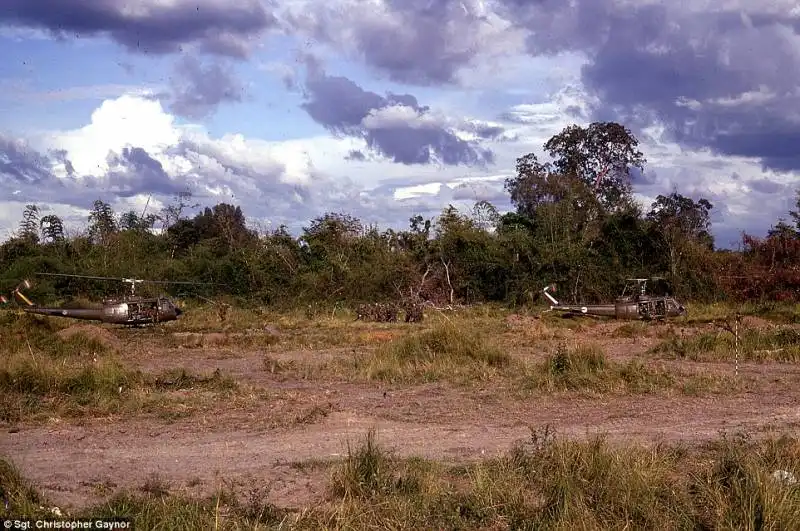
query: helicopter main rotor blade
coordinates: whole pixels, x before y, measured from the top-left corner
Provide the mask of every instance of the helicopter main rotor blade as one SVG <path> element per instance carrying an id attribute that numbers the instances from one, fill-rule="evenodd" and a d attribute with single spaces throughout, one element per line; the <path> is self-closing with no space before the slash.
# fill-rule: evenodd
<path id="1" fill-rule="evenodd" d="M 123 280 L 122 278 L 114 277 L 93 276 L 72 274 L 45 273 L 38 272 L 40 273 L 35 273 L 36 275 L 45 276 L 67 277 L 76 278 L 80 278 L 98 280 L 115 280 L 119 281 Z"/>
<path id="2" fill-rule="evenodd" d="M 166 284 L 202 285 L 222 285 L 224 284 L 213 282 L 178 281 L 154 280 L 139 279 L 133 278 L 111 277 L 70 274 L 48 273 L 36 273 L 37 275 L 48 276 L 64 277 L 79 278 L 97 280 L 108 280 L 124 282 L 137 283 Z"/>
<path id="3" fill-rule="evenodd" d="M 221 285 L 220 283 L 208 282 L 183 281 L 169 281 L 147 280 L 138 280 L 137 278 L 136 282 L 148 283 L 163 284 L 179 284 L 202 285 Z"/>

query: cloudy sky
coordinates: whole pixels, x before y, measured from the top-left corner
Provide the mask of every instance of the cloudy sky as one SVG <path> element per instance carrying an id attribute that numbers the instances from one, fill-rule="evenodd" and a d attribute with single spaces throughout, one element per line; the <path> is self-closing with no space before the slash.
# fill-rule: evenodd
<path id="1" fill-rule="evenodd" d="M 2 0 L 0 12 L 0 237 L 7 237 L 18 224 L 24 204 L 35 203 L 80 228 L 94 199 L 109 201 L 118 211 L 161 208 L 186 188 L 205 206 L 225 201 L 240 205 L 253 223 L 266 230 L 285 224 L 296 230 L 324 211 L 346 212 L 383 227 L 406 227 L 411 215 L 435 216 L 449 203 L 465 208 L 486 199 L 502 210 L 510 208 L 502 181 L 513 173 L 516 158 L 533 151 L 545 159 L 541 145 L 567 125 L 614 119 L 634 130 L 649 163 L 634 189 L 644 204 L 674 189 L 693 198 L 706 197 L 714 203 L 714 230 L 719 246 L 731 246 L 742 230 L 761 235 L 791 208 L 800 170 L 800 10 L 796 0 L 727 0 L 661 3 L 649 0 L 186 0 Z"/>

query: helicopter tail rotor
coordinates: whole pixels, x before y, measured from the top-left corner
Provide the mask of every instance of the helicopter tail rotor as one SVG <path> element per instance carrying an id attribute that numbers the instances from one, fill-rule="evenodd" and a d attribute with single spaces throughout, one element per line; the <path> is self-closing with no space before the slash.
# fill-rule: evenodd
<path id="1" fill-rule="evenodd" d="M 11 292 L 11 298 L 1 295 L 0 296 L 0 305 L 4 305 L 9 303 L 13 300 L 20 301 L 27 306 L 35 306 L 35 304 L 26 296 L 22 293 L 22 290 L 32 288 L 32 283 L 27 279 L 23 279 Z"/>
<path id="2" fill-rule="evenodd" d="M 543 293 L 545 296 L 553 305 L 558 306 L 559 302 L 548 292 L 551 291 L 555 292 L 556 290 L 556 286 L 554 285 L 548 285 L 543 289 Z"/>
<path id="3" fill-rule="evenodd" d="M 22 289 L 29 289 L 32 287 L 32 283 L 27 279 L 25 279 L 14 289 L 13 294 L 16 298 L 21 300 L 28 306 L 35 306 L 35 304 L 26 296 L 22 293 Z"/>

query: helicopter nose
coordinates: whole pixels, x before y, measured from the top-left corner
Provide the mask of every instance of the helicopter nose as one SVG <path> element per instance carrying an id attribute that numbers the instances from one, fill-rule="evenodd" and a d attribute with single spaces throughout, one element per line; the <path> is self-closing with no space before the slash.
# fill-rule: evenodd
<path id="1" fill-rule="evenodd" d="M 179 307 L 175 306 L 175 310 L 176 316 L 178 316 L 182 315 L 183 312 Z"/>

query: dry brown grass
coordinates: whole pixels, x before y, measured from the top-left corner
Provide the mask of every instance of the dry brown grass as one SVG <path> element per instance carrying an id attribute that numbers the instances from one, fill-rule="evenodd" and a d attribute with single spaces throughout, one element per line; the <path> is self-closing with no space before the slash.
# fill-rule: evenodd
<path id="1" fill-rule="evenodd" d="M 65 515 L 70 518 L 133 517 L 135 528 L 204 529 L 272 529 L 278 526 L 300 529 L 408 529 L 431 528 L 472 529 L 530 528 L 543 529 L 794 529 L 800 521 L 800 442 L 787 437 L 751 443 L 746 437 L 723 437 L 703 449 L 661 445 L 656 447 L 610 446 L 600 437 L 584 442 L 563 440 L 545 431 L 531 430 L 530 440 L 522 441 L 506 455 L 457 466 L 416 458 L 398 459 L 382 447 L 372 431 L 339 462 L 320 464 L 330 472 L 326 502 L 312 507 L 280 508 L 270 503 L 267 485 L 254 485 L 245 500 L 222 487 L 211 499 L 191 499 L 169 495 L 168 484 L 159 478 L 148 480 L 137 493 L 119 492 L 105 504 Z M 0 461 L 0 483 L 4 486 L 8 507 L 0 509 L 0 516 L 22 518 L 52 517 L 50 506 L 8 461 Z"/>

